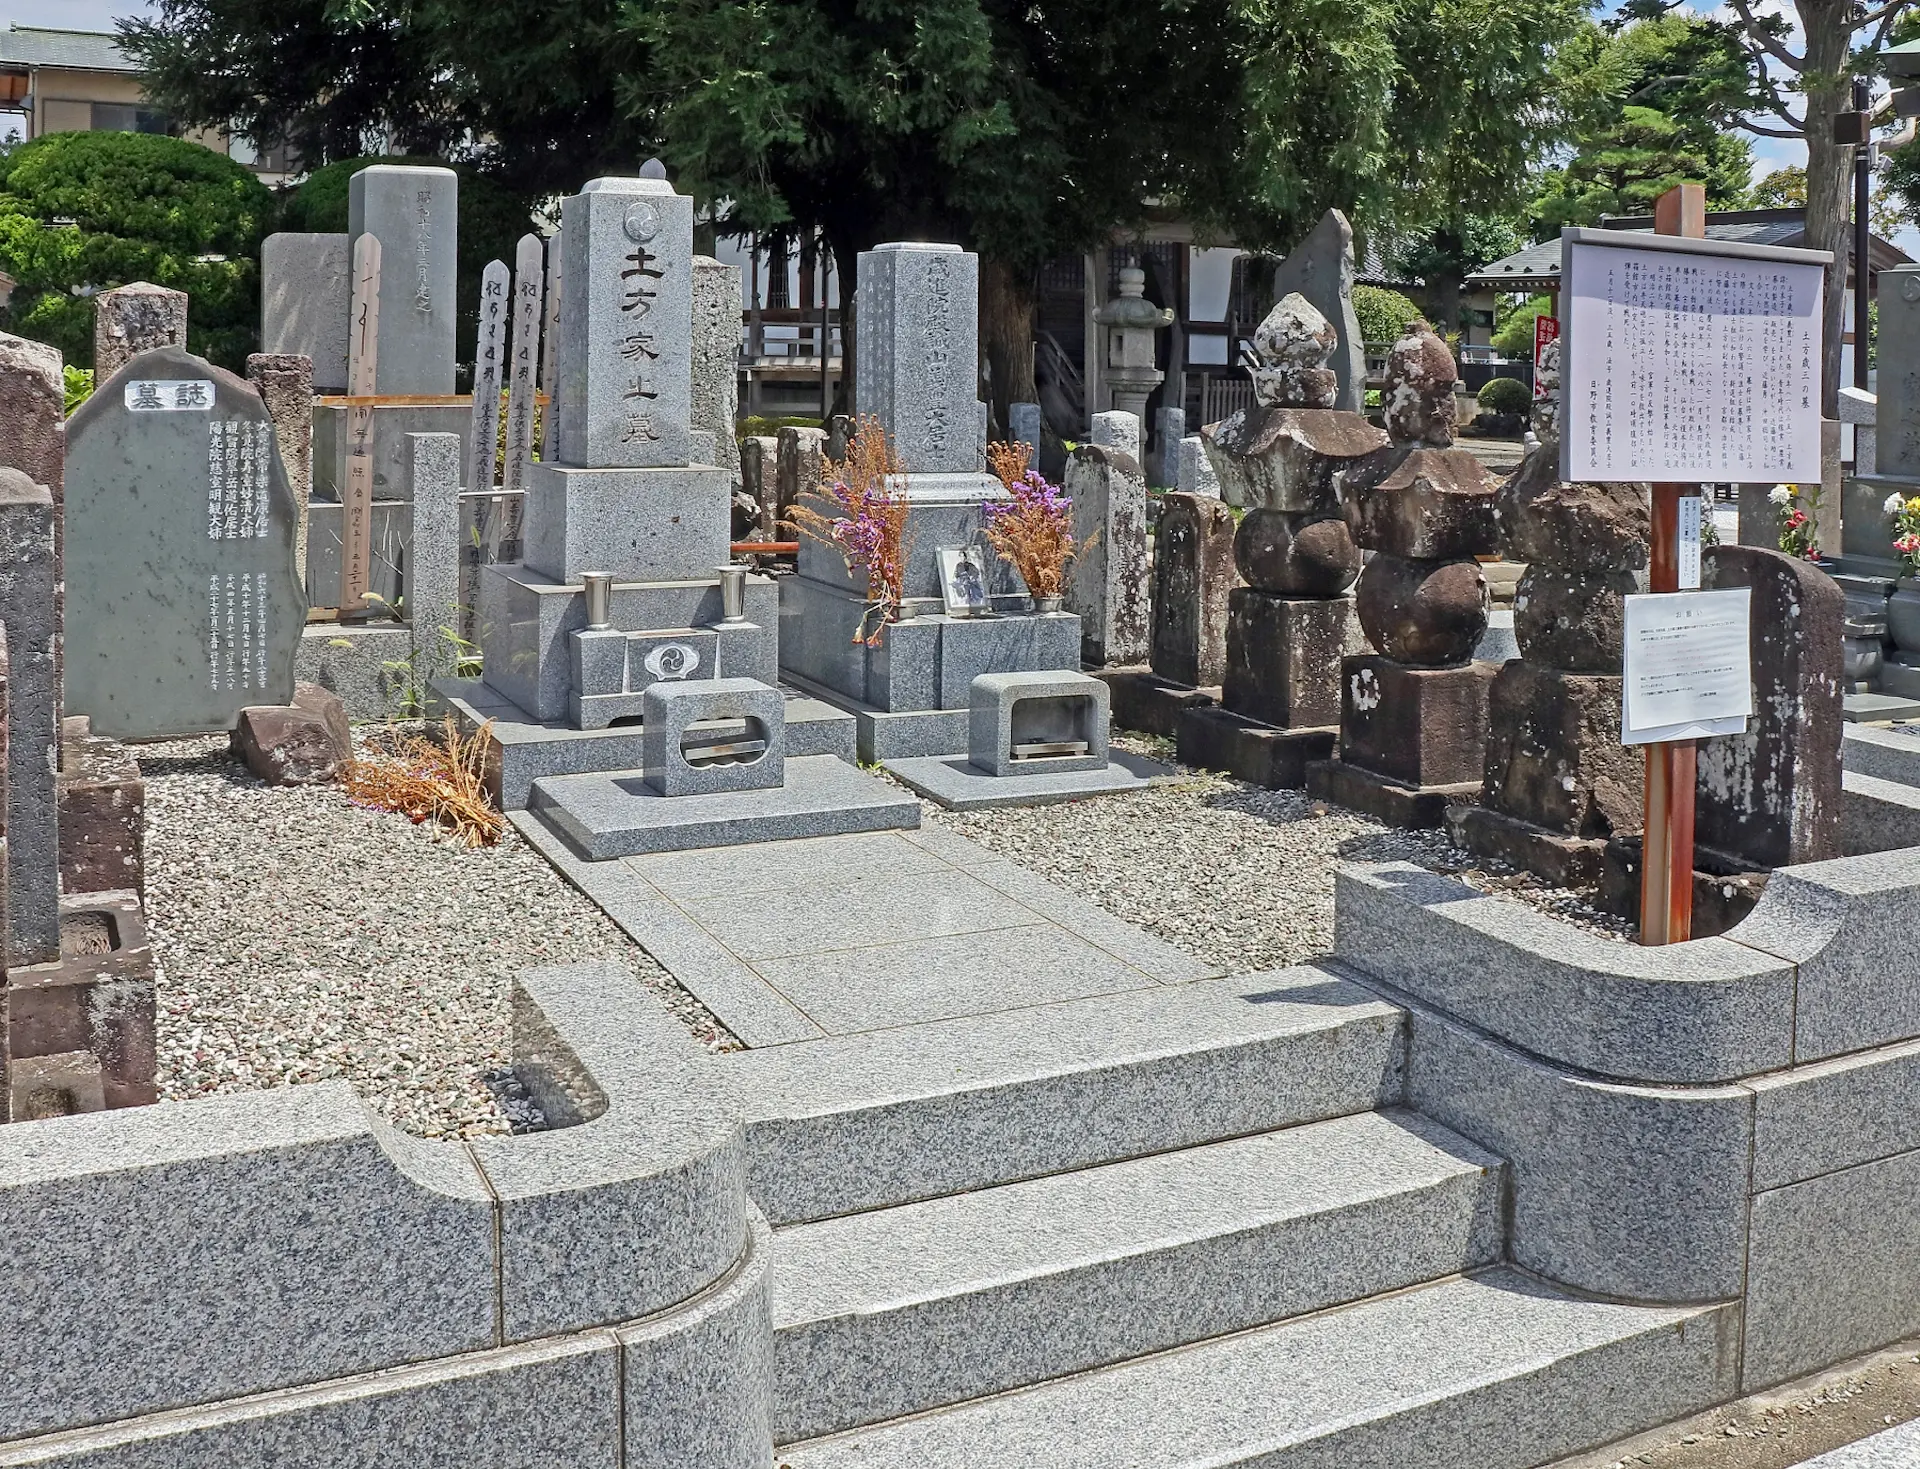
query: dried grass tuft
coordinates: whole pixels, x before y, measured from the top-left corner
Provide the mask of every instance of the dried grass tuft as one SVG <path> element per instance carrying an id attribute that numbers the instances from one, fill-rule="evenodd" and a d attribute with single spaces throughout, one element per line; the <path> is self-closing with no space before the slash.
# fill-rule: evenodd
<path id="1" fill-rule="evenodd" d="M 491 738 L 492 720 L 463 741 L 453 718 L 448 716 L 438 738 L 415 735 L 398 737 L 390 747 L 347 762 L 338 779 L 349 799 L 361 807 L 402 813 L 418 826 L 432 820 L 459 844 L 471 848 L 496 844 L 505 829 L 505 818 L 489 803 L 484 782 L 485 761 Z"/>

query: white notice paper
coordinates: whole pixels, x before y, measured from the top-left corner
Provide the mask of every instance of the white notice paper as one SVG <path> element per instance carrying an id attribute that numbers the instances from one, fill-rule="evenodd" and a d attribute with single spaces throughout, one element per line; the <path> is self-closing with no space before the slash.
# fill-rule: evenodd
<path id="1" fill-rule="evenodd" d="M 1638 595 L 1625 597 L 1625 654 L 1622 743 L 1628 745 L 1742 733 L 1753 710 L 1750 647 L 1751 588 Z"/>
<path id="2" fill-rule="evenodd" d="M 1703 502 L 1701 496 L 1680 496 L 1677 501 L 1677 583 L 1680 590 L 1697 590 L 1701 584 L 1701 559 Z"/>
<path id="3" fill-rule="evenodd" d="M 1564 477 L 1572 481 L 1817 482 L 1820 478 L 1820 357 L 1823 272 L 1820 265 L 1713 253 L 1709 241 L 1686 241 L 1700 250 L 1617 247 L 1573 239 L 1565 243 L 1562 353 Z"/>

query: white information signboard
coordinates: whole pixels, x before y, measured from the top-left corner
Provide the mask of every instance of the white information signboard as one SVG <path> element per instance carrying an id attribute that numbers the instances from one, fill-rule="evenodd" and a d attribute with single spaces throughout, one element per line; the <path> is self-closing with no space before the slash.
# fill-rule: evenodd
<path id="1" fill-rule="evenodd" d="M 1564 231 L 1562 304 L 1563 478 L 1574 481 L 1820 482 L 1821 315 L 1826 253 L 1597 228 Z"/>
<path id="2" fill-rule="evenodd" d="M 1753 711 L 1750 648 L 1751 588 L 1635 595 L 1625 598 L 1623 744 L 1632 745 L 1742 733 Z"/>

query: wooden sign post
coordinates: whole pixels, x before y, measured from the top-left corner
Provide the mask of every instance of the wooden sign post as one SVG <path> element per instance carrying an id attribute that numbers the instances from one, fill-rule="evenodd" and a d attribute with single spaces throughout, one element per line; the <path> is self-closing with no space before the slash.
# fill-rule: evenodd
<path id="1" fill-rule="evenodd" d="M 528 233 L 518 241 L 514 270 L 507 426 L 502 477 L 503 488 L 509 491 L 524 491 L 527 462 L 531 456 L 544 290 L 544 254 L 540 237 Z"/>
<path id="2" fill-rule="evenodd" d="M 1747 612 L 1701 601 L 1702 483 L 1803 481 L 1820 476 L 1819 373 L 1822 293 L 1828 253 L 1706 239 L 1704 190 L 1683 184 L 1656 202 L 1656 233 L 1579 228 L 1562 233 L 1562 478 L 1570 482 L 1652 482 L 1651 595 L 1642 605 L 1630 598 L 1623 686 L 1622 742 L 1647 744 L 1640 937 L 1648 946 L 1683 941 L 1691 935 L 1697 740 L 1743 730 L 1752 692 L 1746 678 Z"/>
<path id="3" fill-rule="evenodd" d="M 483 494 L 493 488 L 500 416 L 500 395 L 506 350 L 511 276 L 504 262 L 491 261 L 483 272 L 479 311 L 468 467 L 465 481 L 468 492 Z"/>
<path id="4" fill-rule="evenodd" d="M 347 413 L 348 447 L 346 481 L 342 494 L 342 579 L 339 615 L 342 619 L 365 616 L 370 579 L 374 409 L 368 404 L 354 404 Z M 353 244 L 348 377 L 348 396 L 368 400 L 376 393 L 381 248 L 379 240 L 370 233 L 360 235 Z"/>
<path id="5" fill-rule="evenodd" d="M 1697 775 L 1697 742 L 1689 739 L 1649 744 L 1645 751 L 1644 797 L 1645 807 L 1640 924 L 1642 945 L 1658 946 L 1691 938 L 1695 798 Z M 1649 568 L 1649 590 L 1654 593 L 1679 591 L 1680 497 L 1699 493 L 1699 486 L 1657 481 L 1652 486 L 1652 532 Z M 1661 195 L 1655 204 L 1655 231 L 1659 234 L 1705 239 L 1705 196 L 1703 185 L 1681 184 Z"/>

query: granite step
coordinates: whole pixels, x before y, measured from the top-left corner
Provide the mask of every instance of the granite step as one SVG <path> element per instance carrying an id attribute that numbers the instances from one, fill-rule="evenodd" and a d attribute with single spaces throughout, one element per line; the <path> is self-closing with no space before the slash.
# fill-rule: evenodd
<path id="1" fill-rule="evenodd" d="M 1014 1388 L 1337 1305 L 1487 1264 L 1501 1255 L 1501 1161 L 1413 1112 L 1365 1113 L 965 1194 L 783 1229 L 776 1235 L 773 1282 L 776 1442 L 808 1438 Z"/>
<path id="2" fill-rule="evenodd" d="M 777 1469 L 1269 1469 L 1525 1469 L 1695 1412 L 1736 1395 L 1737 1315 L 1732 1305 L 1632 1306 L 1572 1297 L 1510 1268 L 1498 1267 L 1019 1390 L 787 1446 L 774 1455 Z"/>

